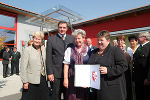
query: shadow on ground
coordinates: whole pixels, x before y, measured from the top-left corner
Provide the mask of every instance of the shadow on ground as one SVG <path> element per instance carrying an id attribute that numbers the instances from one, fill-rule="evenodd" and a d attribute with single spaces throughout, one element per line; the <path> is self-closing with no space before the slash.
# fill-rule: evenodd
<path id="1" fill-rule="evenodd" d="M 0 88 L 4 88 L 2 87 L 6 86 L 6 82 L 8 81 L 4 80 L 0 80 Z"/>

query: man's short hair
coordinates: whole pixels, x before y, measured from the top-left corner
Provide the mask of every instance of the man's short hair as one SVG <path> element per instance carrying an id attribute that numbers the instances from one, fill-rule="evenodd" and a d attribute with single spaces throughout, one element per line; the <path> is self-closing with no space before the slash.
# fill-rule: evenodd
<path id="1" fill-rule="evenodd" d="M 13 47 L 13 49 L 17 49 L 17 47 Z"/>
<path id="2" fill-rule="evenodd" d="M 10 49 L 7 45 L 5 48 L 6 51 L 6 49 Z"/>
<path id="3" fill-rule="evenodd" d="M 68 29 L 69 27 L 69 26 L 67 22 L 65 21 L 59 21 L 58 24 L 58 28 L 60 24 L 65 23 L 66 23 Z"/>

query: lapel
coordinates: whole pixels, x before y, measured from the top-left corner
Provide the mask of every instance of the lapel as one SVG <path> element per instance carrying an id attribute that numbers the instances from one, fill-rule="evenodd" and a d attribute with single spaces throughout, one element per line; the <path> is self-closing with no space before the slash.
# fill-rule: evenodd
<path id="1" fill-rule="evenodd" d="M 143 47 L 142 45 L 142 49 L 146 47 L 150 44 L 150 42 L 146 43 Z"/>
<path id="2" fill-rule="evenodd" d="M 58 46 L 56 47 L 60 49 L 60 50 L 64 50 L 65 46 L 65 41 L 67 36 L 66 36 L 64 41 L 57 33 L 56 35 L 56 42 L 58 43 L 54 43 Z"/>
<path id="3" fill-rule="evenodd" d="M 146 52 L 144 50 L 144 48 L 148 48 L 147 47 L 150 43 L 149 41 L 148 43 L 141 47 L 139 46 L 133 55 L 134 57 L 139 56 L 142 52 Z M 140 49 L 140 50 L 139 51 L 139 49 Z"/>

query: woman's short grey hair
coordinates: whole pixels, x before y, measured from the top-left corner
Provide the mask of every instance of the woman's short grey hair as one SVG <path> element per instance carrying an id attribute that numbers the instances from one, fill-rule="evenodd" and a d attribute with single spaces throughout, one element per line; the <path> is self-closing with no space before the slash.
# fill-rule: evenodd
<path id="1" fill-rule="evenodd" d="M 72 35 L 74 36 L 78 36 L 77 35 L 81 34 L 84 39 L 86 36 L 86 32 L 84 30 L 80 29 L 75 29 L 73 33 L 72 31 Z"/>
<path id="2" fill-rule="evenodd" d="M 150 41 L 150 32 L 141 32 L 139 35 L 146 37 L 146 39 Z"/>
<path id="3" fill-rule="evenodd" d="M 44 33 L 40 31 L 36 31 L 38 32 L 33 32 L 32 36 L 33 38 L 36 37 L 41 37 L 43 40 L 44 36 Z"/>

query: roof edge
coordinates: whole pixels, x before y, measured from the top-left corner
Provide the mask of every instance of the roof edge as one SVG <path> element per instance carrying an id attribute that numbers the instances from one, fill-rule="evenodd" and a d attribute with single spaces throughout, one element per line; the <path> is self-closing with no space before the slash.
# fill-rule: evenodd
<path id="1" fill-rule="evenodd" d="M 17 7 L 11 6 L 7 4 L 0 2 L 0 4 L 1 6 L 11 10 L 14 10 L 24 14 L 29 14 L 27 15 L 35 16 L 39 15 L 42 16 L 40 14 L 26 10 L 22 9 Z"/>
<path id="2" fill-rule="evenodd" d="M 99 21 L 102 20 L 112 18 L 123 15 L 128 14 L 135 12 L 142 11 L 143 10 L 150 9 L 150 5 L 145 5 L 147 6 L 143 6 L 135 8 L 128 10 L 127 10 L 120 12 L 108 15 L 96 18 L 89 20 L 77 23 L 73 24 L 73 26 L 81 25 L 90 23 L 91 22 Z"/>

